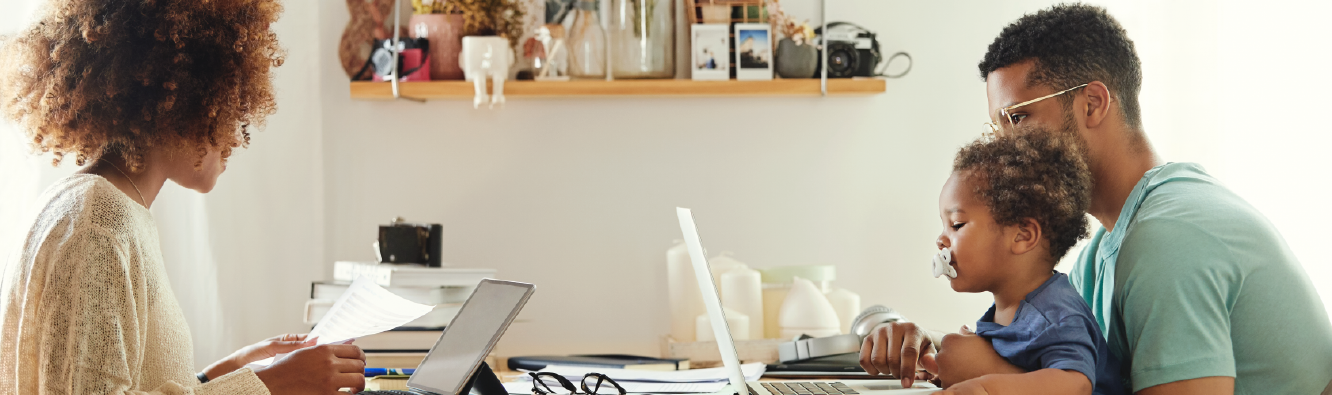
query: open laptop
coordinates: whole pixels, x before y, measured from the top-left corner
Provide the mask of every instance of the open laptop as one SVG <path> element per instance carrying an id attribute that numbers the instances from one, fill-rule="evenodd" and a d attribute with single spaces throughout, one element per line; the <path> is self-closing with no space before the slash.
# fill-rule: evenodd
<path id="1" fill-rule="evenodd" d="M 728 372 L 730 387 L 721 394 L 750 395 L 836 395 L 927 394 L 939 389 L 926 383 L 917 383 L 913 388 L 907 389 L 902 388 L 899 380 L 870 380 L 843 382 L 816 381 L 804 382 L 767 381 L 763 382 L 746 382 L 734 343 L 729 330 L 716 286 L 713 282 L 712 277 L 690 209 L 676 208 L 683 235 L 695 272 L 704 303 L 719 349 L 724 367 Z"/>
<path id="2" fill-rule="evenodd" d="M 381 391 L 363 391 L 358 394 L 373 395 L 466 395 L 471 389 L 494 383 L 498 388 L 488 388 L 490 393 L 505 394 L 502 386 L 489 369 L 482 369 L 484 360 L 531 296 L 535 288 L 533 284 L 489 279 L 484 279 L 477 287 L 407 382 L 408 391 L 395 390 Z"/>

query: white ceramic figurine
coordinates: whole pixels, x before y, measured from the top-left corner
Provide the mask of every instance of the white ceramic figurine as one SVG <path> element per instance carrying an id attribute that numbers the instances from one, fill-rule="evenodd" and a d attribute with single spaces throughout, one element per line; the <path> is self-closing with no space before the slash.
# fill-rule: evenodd
<path id="1" fill-rule="evenodd" d="M 503 86 L 510 68 L 514 61 L 514 54 L 507 39 L 496 36 L 470 36 L 463 38 L 462 55 L 459 60 L 460 66 L 463 70 L 466 79 L 473 82 L 475 90 L 474 108 L 479 108 L 482 103 L 489 101 L 492 109 L 498 104 L 502 107 L 505 102 L 503 91 Z M 494 86 L 493 95 L 487 95 L 487 78 L 493 79 Z"/>

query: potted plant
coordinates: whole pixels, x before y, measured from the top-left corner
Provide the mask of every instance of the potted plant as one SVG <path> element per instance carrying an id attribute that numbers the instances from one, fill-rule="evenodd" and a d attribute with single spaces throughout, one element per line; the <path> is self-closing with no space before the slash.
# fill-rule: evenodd
<path id="1" fill-rule="evenodd" d="M 775 64 L 775 72 L 783 78 L 812 78 L 818 66 L 818 50 L 813 43 L 814 33 L 808 21 L 798 22 L 784 11 L 777 0 L 768 0 L 767 5 L 769 15 L 775 30 L 781 39 L 778 43 Z"/>
<path id="2" fill-rule="evenodd" d="M 463 34 L 463 14 L 454 7 L 449 6 L 450 1 L 442 0 L 412 0 L 414 11 L 408 23 L 408 32 L 414 37 L 427 39 L 430 45 L 430 75 L 432 80 L 463 80 L 463 72 L 458 62 Z"/>

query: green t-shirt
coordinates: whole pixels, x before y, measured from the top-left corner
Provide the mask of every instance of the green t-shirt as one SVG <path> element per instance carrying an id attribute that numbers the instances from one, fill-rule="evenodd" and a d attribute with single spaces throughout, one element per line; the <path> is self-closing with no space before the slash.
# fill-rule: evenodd
<path id="1" fill-rule="evenodd" d="M 1122 361 L 1133 392 L 1165 383 L 1211 376 L 1234 376 L 1236 394 L 1319 394 L 1332 380 L 1332 325 L 1312 283 L 1278 231 L 1259 212 L 1194 163 L 1172 163 L 1153 168 L 1144 175 L 1129 196 L 1111 233 L 1099 228 L 1069 274 L 1072 284 L 1089 304 L 1105 333 L 1112 353 Z"/>

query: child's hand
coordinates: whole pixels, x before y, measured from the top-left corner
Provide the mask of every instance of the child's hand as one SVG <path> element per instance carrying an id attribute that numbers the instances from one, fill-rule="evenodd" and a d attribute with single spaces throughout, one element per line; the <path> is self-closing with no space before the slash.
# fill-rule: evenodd
<path id="1" fill-rule="evenodd" d="M 980 383 L 981 378 L 977 378 L 961 382 L 953 385 L 947 389 L 935 392 L 933 395 L 988 395 L 989 393 Z"/>

